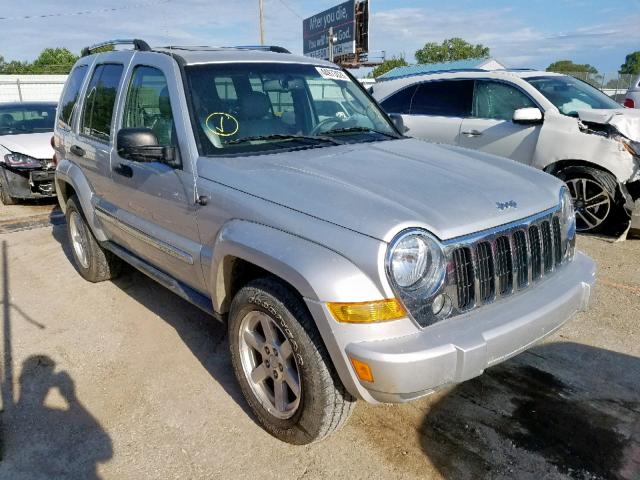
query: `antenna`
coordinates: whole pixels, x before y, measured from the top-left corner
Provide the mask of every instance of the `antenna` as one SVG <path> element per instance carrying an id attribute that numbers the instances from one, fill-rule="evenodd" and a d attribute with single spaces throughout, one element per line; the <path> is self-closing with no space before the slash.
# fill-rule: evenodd
<path id="1" fill-rule="evenodd" d="M 259 19 L 260 41 L 260 45 L 264 45 L 264 15 L 263 0 L 259 0 Z"/>

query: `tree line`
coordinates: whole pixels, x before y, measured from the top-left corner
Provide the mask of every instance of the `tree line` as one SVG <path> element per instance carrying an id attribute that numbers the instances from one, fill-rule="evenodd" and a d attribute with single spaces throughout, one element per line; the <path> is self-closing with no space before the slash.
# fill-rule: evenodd
<path id="1" fill-rule="evenodd" d="M 414 56 L 417 64 L 426 64 L 446 62 L 469 59 L 484 59 L 490 57 L 490 49 L 481 44 L 472 44 L 461 38 L 455 37 L 445 40 L 440 44 L 433 42 L 426 43 L 425 46 L 415 52 Z M 550 64 L 546 70 L 550 72 L 583 74 L 583 79 L 591 83 L 601 85 L 604 78 L 593 65 L 575 63 L 570 60 L 560 60 Z M 635 75 L 640 74 L 640 51 L 636 51 L 627 55 L 619 70 L 620 75 Z M 371 76 L 375 78 L 397 67 L 410 65 L 403 56 L 399 56 L 387 60 L 372 70 Z M 608 88 L 616 88 L 617 79 L 612 79 L 603 87 Z"/>
<path id="2" fill-rule="evenodd" d="M 79 57 L 65 48 L 45 48 L 33 62 L 13 60 L 7 62 L 1 54 L 0 56 L 0 74 L 68 74 Z"/>

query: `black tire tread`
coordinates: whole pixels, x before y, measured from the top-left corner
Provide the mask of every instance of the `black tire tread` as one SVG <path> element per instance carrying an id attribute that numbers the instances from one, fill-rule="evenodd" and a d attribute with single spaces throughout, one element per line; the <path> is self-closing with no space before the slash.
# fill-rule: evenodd
<path id="1" fill-rule="evenodd" d="M 67 201 L 67 227 L 69 242 L 71 243 L 69 228 L 69 212 L 74 210 L 79 213 L 83 222 L 83 226 L 86 230 L 88 243 L 88 248 L 89 268 L 85 269 L 74 260 L 74 265 L 81 276 L 92 283 L 96 283 L 112 279 L 116 277 L 120 274 L 122 267 L 122 261 L 112 253 L 106 250 L 99 244 L 87 223 L 85 215 L 81 208 L 77 196 L 71 195 Z"/>
<path id="2" fill-rule="evenodd" d="M 355 398 L 348 392 L 337 375 L 314 321 L 306 307 L 297 294 L 286 284 L 275 277 L 263 277 L 250 282 L 240 291 L 247 291 L 254 290 L 258 293 L 263 293 L 273 298 L 293 316 L 303 329 L 310 342 L 314 348 L 307 351 L 313 358 L 305 360 L 312 362 L 320 377 L 321 393 L 325 401 L 317 415 L 319 423 L 315 432 L 306 432 L 302 439 L 283 438 L 273 426 L 266 423 L 260 415 L 256 415 L 267 431 L 284 440 L 293 443 L 308 444 L 320 441 L 341 428 L 351 416 L 356 404 Z M 232 302 L 232 313 L 235 308 Z"/>

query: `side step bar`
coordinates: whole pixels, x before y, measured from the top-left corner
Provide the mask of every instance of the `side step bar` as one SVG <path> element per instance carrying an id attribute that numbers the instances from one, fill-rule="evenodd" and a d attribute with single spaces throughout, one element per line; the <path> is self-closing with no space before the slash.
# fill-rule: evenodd
<path id="1" fill-rule="evenodd" d="M 212 303 L 211 299 L 151 265 L 147 262 L 127 250 L 112 242 L 102 242 L 101 246 L 123 260 L 180 297 L 189 302 L 220 321 L 223 321 L 223 317 L 213 311 Z"/>

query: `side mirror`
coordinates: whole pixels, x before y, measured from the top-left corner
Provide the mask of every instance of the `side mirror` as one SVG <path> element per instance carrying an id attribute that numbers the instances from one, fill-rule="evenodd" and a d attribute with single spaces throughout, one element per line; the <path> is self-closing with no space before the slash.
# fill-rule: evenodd
<path id="1" fill-rule="evenodd" d="M 512 122 L 520 124 L 535 124 L 542 123 L 543 119 L 543 115 L 539 108 L 531 107 L 529 108 L 523 108 L 515 110 L 513 115 Z"/>
<path id="2" fill-rule="evenodd" d="M 163 162 L 171 165 L 175 160 L 175 148 L 171 146 L 162 146 L 158 145 L 158 140 L 152 129 L 141 127 L 143 128 L 125 128 L 118 131 L 117 136 L 117 151 L 119 156 L 133 161 L 142 162 Z"/>
<path id="3" fill-rule="evenodd" d="M 389 116 L 393 123 L 399 131 L 403 135 L 410 130 L 407 128 L 404 124 L 403 118 L 402 115 L 395 113 L 390 113 Z"/>

